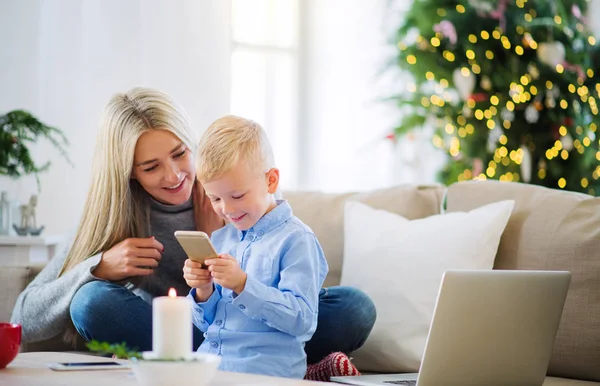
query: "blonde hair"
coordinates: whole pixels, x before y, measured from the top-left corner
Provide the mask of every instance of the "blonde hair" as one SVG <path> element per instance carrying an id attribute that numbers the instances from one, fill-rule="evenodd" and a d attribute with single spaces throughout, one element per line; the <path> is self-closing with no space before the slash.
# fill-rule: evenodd
<path id="1" fill-rule="evenodd" d="M 141 135 L 149 130 L 160 129 L 172 132 L 193 152 L 196 147 L 196 140 L 183 110 L 170 96 L 157 90 L 138 87 L 127 92 L 114 95 L 105 108 L 101 120 L 93 162 L 91 182 L 81 219 L 74 240 L 59 274 L 60 276 L 91 256 L 107 250 L 126 238 L 137 237 L 147 237 L 150 232 L 148 195 L 136 180 L 131 179 L 136 144 Z"/>
<path id="2" fill-rule="evenodd" d="M 251 120 L 232 115 L 228 115 L 215 120 L 204 133 L 200 141 L 196 161 L 196 168 L 198 179 L 202 182 L 211 181 L 230 171 L 240 162 L 246 163 L 251 171 L 259 174 L 267 171 L 275 166 L 273 152 L 265 130 L 257 123 Z"/>

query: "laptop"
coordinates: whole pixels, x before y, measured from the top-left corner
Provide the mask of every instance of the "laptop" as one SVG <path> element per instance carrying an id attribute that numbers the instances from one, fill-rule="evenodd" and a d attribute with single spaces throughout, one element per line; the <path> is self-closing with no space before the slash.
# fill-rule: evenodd
<path id="1" fill-rule="evenodd" d="M 442 279 L 426 344 L 418 373 L 330 377 L 332 381 L 356 386 L 393 385 L 422 386 L 541 386 L 544 381 L 551 356 L 571 277 L 570 271 L 478 270 L 457 270 L 445 272 Z"/>

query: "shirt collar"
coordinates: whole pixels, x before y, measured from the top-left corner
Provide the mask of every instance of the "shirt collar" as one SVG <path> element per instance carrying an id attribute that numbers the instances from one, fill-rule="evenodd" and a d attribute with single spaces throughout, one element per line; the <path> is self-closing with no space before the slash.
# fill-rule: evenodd
<path id="1" fill-rule="evenodd" d="M 292 208 L 286 200 L 276 200 L 277 206 L 270 211 L 261 218 L 258 221 L 255 225 L 247 230 L 243 231 L 238 230 L 238 236 L 240 240 L 250 236 L 252 241 L 259 239 L 266 234 L 290 219 L 292 216 Z"/>

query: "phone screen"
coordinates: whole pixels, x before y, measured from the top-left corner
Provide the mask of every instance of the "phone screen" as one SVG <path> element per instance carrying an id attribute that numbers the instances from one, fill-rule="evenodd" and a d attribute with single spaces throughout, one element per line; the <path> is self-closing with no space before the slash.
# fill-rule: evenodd
<path id="1" fill-rule="evenodd" d="M 74 367 L 93 366 L 118 366 L 122 365 L 121 363 L 113 362 L 107 361 L 109 362 L 73 362 L 59 363 L 63 366 L 68 367 Z"/>

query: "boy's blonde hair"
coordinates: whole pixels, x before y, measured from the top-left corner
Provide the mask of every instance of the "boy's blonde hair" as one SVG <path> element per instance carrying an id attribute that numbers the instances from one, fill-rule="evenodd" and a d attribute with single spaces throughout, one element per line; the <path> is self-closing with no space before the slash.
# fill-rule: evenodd
<path id="1" fill-rule="evenodd" d="M 250 171 L 258 174 L 266 172 L 275 166 L 272 149 L 265 131 L 259 124 L 251 120 L 232 115 L 228 115 L 215 120 L 202 136 L 198 148 L 198 153 L 196 159 L 196 166 L 197 178 L 202 182 L 213 180 L 232 170 L 240 162 L 246 163 Z"/>

